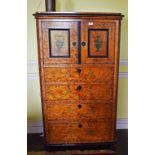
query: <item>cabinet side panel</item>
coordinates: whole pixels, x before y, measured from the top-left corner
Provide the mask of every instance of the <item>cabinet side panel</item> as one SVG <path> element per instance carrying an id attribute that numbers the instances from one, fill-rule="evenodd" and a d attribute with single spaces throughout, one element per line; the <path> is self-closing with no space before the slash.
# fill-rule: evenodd
<path id="1" fill-rule="evenodd" d="M 115 60 L 114 75 L 114 85 L 113 90 L 114 94 L 113 92 L 114 104 L 116 104 L 112 107 L 114 108 L 113 111 L 114 111 L 113 115 L 114 121 L 113 126 L 114 130 L 113 137 L 116 137 L 116 120 L 117 108 L 117 104 L 118 88 L 118 84 L 119 68 L 119 63 L 120 47 L 120 35 L 121 21 L 119 20 L 117 20 L 116 23 L 115 43 Z"/>
<path id="2" fill-rule="evenodd" d="M 37 35 L 38 51 L 38 59 L 39 71 L 40 87 L 42 107 L 43 124 L 43 129 L 45 138 L 46 140 L 46 130 L 45 130 L 47 126 L 46 125 L 45 117 L 44 117 L 46 112 L 44 106 L 44 98 L 45 94 L 44 83 L 44 75 L 43 64 L 43 60 L 42 45 L 42 33 L 41 20 L 37 19 L 36 21 L 37 31 Z"/>

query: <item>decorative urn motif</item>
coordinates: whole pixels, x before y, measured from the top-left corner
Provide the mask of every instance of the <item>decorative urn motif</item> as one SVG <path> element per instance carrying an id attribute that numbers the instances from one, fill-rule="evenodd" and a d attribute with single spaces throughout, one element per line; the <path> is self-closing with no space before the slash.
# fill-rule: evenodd
<path id="1" fill-rule="evenodd" d="M 97 53 L 98 52 L 102 51 L 100 50 L 102 46 L 103 43 L 104 42 L 100 40 L 100 36 L 97 36 L 95 40 L 94 39 L 94 43 L 96 48 Z"/>
<path id="2" fill-rule="evenodd" d="M 56 36 L 56 40 L 55 43 L 58 50 L 60 51 L 64 45 L 64 37 L 62 36 Z"/>

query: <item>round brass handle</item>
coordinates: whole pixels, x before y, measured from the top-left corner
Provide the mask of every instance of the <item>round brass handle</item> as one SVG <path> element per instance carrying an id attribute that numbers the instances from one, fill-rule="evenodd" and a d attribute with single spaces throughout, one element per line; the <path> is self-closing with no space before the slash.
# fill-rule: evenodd
<path id="1" fill-rule="evenodd" d="M 81 45 L 84 46 L 87 44 L 84 42 L 82 42 Z"/>
<path id="2" fill-rule="evenodd" d="M 82 124 L 79 124 L 78 127 L 81 128 L 82 128 Z"/>
<path id="3" fill-rule="evenodd" d="M 76 90 L 81 90 L 83 88 L 79 85 Z"/>
<path id="4" fill-rule="evenodd" d="M 82 107 L 81 103 L 80 105 L 79 103 L 78 108 L 81 109 Z"/>
<path id="5" fill-rule="evenodd" d="M 76 46 L 76 42 L 74 42 L 71 44 L 75 47 Z"/>

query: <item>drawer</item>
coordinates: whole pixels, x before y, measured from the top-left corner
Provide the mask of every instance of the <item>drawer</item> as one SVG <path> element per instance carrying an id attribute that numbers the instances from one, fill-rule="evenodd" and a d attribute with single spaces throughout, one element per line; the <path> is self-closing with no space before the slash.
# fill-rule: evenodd
<path id="1" fill-rule="evenodd" d="M 50 100 L 68 100 L 70 99 L 75 100 L 79 99 L 79 92 L 77 90 L 77 85 L 46 85 L 45 87 L 45 91 L 46 95 L 45 96 L 45 100 L 49 101 Z"/>
<path id="2" fill-rule="evenodd" d="M 67 101 L 58 101 L 54 102 L 46 103 L 46 119 L 50 121 L 65 120 L 77 121 L 78 120 L 94 120 L 104 118 L 111 118 L 112 116 L 112 108 L 113 104 L 111 103 L 97 100 L 95 101 L 80 101 L 76 100 L 71 102 Z"/>
<path id="3" fill-rule="evenodd" d="M 107 67 L 103 67 L 103 66 L 101 67 L 93 67 L 85 68 L 87 67 L 83 68 L 77 68 L 81 71 L 80 74 L 80 82 L 89 83 L 112 83 L 113 81 L 114 69 L 115 68 L 111 66 Z"/>
<path id="4" fill-rule="evenodd" d="M 99 100 L 97 99 L 101 100 L 110 101 L 113 99 L 113 86 L 109 84 L 84 84 L 82 85 L 77 86 L 82 89 L 79 90 L 80 101 L 81 100 Z"/>
<path id="5" fill-rule="evenodd" d="M 47 142 L 50 144 L 56 144 L 75 143 L 88 143 L 105 142 L 109 142 L 113 141 L 113 136 L 114 132 L 112 128 L 112 121 L 110 120 L 106 120 L 101 122 L 88 121 L 90 122 L 85 121 L 81 122 L 63 123 L 47 123 L 48 125 L 47 132 L 46 130 L 47 136 Z"/>
<path id="6" fill-rule="evenodd" d="M 75 100 L 79 99 L 84 100 L 96 100 L 98 99 L 107 101 L 111 101 L 113 99 L 112 97 L 113 93 L 113 89 L 112 85 L 108 84 L 80 84 L 70 85 L 65 84 L 61 85 L 46 85 L 45 88 L 46 94 L 45 99 L 46 101 L 55 100 Z"/>
<path id="7" fill-rule="evenodd" d="M 107 67 L 49 67 L 44 68 L 44 72 L 45 82 L 58 82 L 56 83 L 66 82 L 75 83 L 73 82 L 88 83 L 111 83 L 113 82 L 113 78 L 114 68 L 111 66 Z"/>
<path id="8" fill-rule="evenodd" d="M 77 68 L 65 67 L 47 67 L 49 68 L 44 68 L 44 72 L 45 82 L 79 82 L 79 75 L 76 69 Z"/>

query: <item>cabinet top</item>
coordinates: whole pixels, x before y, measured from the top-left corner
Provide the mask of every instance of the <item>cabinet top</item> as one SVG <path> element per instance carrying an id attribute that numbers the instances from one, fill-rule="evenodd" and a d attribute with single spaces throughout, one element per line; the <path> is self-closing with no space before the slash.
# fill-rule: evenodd
<path id="1" fill-rule="evenodd" d="M 106 17 L 108 17 L 114 19 L 123 19 L 121 18 L 125 16 L 120 13 L 103 12 L 35 12 L 37 13 L 33 14 L 36 18 L 42 18 L 57 17 L 103 17 L 101 18 Z"/>

